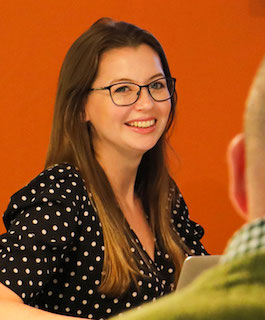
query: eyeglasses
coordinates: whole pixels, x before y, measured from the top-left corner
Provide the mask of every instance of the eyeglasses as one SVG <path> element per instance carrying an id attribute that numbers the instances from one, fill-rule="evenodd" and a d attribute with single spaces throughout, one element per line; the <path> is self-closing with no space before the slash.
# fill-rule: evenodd
<path id="1" fill-rule="evenodd" d="M 150 83 L 146 85 L 139 85 L 134 83 L 128 82 L 122 82 L 113 84 L 109 86 L 98 88 L 92 88 L 88 91 L 109 90 L 110 96 L 114 104 L 118 106 L 128 106 L 133 104 L 139 99 L 142 88 L 147 88 L 150 95 L 155 101 L 160 102 L 168 100 L 172 97 L 175 91 L 175 83 L 176 79 L 174 78 L 163 77 L 155 80 Z"/>

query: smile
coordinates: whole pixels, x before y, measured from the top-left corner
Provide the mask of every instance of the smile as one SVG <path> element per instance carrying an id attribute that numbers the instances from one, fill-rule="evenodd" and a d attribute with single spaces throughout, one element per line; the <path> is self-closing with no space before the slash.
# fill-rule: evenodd
<path id="1" fill-rule="evenodd" d="M 156 121 L 154 118 L 153 120 L 143 121 L 133 121 L 129 123 L 126 123 L 127 125 L 131 127 L 146 128 L 152 127 L 155 123 Z"/>

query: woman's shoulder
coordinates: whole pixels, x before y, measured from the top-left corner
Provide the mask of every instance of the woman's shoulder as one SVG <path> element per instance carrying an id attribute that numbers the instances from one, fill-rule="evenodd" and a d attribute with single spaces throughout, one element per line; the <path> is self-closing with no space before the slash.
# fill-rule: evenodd
<path id="1" fill-rule="evenodd" d="M 45 169 L 41 172 L 35 177 L 25 186 L 13 195 L 12 197 L 16 197 L 20 193 L 24 191 L 29 191 L 34 194 L 42 193 L 46 188 L 54 187 L 59 190 L 62 186 L 70 184 L 74 186 L 84 186 L 85 184 L 78 169 L 72 165 L 66 163 L 61 164 L 56 164 L 50 167 Z M 53 193 L 52 189 L 49 189 L 50 193 Z"/>
<path id="2" fill-rule="evenodd" d="M 25 186 L 12 195 L 8 207 L 4 214 L 4 222 L 7 228 L 10 222 L 10 221 L 17 213 L 34 206 L 40 206 L 46 204 L 50 206 L 55 203 L 64 203 L 66 207 L 69 203 L 69 208 L 74 205 L 78 207 L 78 204 L 84 201 L 87 197 L 87 193 L 85 183 L 78 169 L 72 165 L 65 163 L 62 164 L 57 164 L 44 170 L 40 173 Z"/>
<path id="3" fill-rule="evenodd" d="M 170 196 L 172 205 L 171 216 L 173 225 L 175 229 L 179 234 L 186 242 L 191 241 L 199 240 L 203 237 L 204 233 L 204 229 L 201 225 L 190 219 L 189 211 L 188 207 L 180 190 L 175 181 L 171 178 Z"/>

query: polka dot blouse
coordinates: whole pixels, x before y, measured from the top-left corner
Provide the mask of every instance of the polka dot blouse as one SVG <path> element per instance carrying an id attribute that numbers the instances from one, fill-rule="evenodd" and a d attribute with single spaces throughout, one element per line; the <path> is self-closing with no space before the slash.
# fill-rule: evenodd
<path id="1" fill-rule="evenodd" d="M 79 172 L 70 165 L 63 164 L 44 171 L 33 180 L 25 187 L 12 196 L 10 203 L 4 215 L 4 222 L 8 232 L 0 236 L 0 281 L 21 297 L 25 304 L 51 312 L 91 319 L 105 319 L 129 308 L 138 306 L 145 302 L 153 300 L 168 293 L 172 290 L 174 268 L 169 255 L 160 248 L 156 248 L 154 261 L 152 261 L 141 245 L 137 237 L 132 231 L 133 242 L 138 243 L 142 252 L 132 246 L 131 250 L 142 269 L 140 271 L 145 277 L 138 278 L 138 285 L 132 284 L 124 295 L 120 297 L 110 297 L 97 291 L 101 281 L 104 253 L 104 244 L 101 225 L 95 207 L 91 202 L 92 196 L 88 194 Z M 180 194 L 172 210 L 172 226 L 195 255 L 208 254 L 200 242 L 203 232 L 202 227 L 189 219 L 188 211 L 183 199 Z"/>

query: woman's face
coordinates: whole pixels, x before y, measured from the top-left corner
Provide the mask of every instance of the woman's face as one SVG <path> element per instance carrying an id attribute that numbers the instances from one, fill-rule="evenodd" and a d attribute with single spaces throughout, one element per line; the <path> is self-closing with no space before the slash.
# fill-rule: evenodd
<path id="1" fill-rule="evenodd" d="M 113 157 L 116 152 L 125 154 L 130 156 L 137 155 L 141 156 L 147 151 L 154 147 L 164 131 L 167 123 L 171 108 L 171 100 L 167 100 L 162 102 L 156 102 L 149 94 L 147 88 L 142 88 L 139 98 L 136 102 L 129 106 L 118 106 L 114 104 L 110 96 L 109 90 L 101 90 L 93 91 L 89 94 L 85 109 L 86 121 L 90 121 L 92 125 L 92 135 L 94 147 L 98 157 L 109 155 Z M 141 85 L 145 85 L 164 76 L 164 74 L 159 56 L 152 48 L 144 44 L 137 47 L 127 47 L 112 49 L 106 52 L 101 56 L 97 76 L 91 88 L 99 88 L 122 82 L 127 82 Z M 124 87 L 120 90 L 127 90 Z"/>

